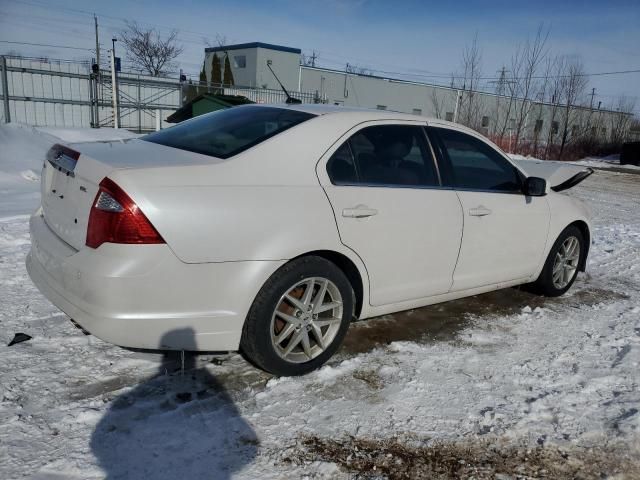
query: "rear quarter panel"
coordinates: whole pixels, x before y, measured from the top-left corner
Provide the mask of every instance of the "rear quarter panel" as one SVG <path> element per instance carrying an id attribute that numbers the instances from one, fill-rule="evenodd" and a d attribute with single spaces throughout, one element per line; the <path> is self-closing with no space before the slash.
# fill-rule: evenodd
<path id="1" fill-rule="evenodd" d="M 334 121 L 318 117 L 295 127 L 225 161 L 215 161 L 211 164 L 116 170 L 110 177 L 123 188 L 140 207 L 179 258 L 188 263 L 289 259 L 309 251 L 327 249 L 339 251 L 346 250 L 340 242 L 332 209 L 315 173 L 315 165 L 324 152 L 354 123 L 350 120 Z"/>
<path id="2" fill-rule="evenodd" d="M 307 186 L 184 186 L 149 188 L 136 201 L 176 255 L 184 262 L 192 263 L 287 259 L 309 251 L 334 247 L 339 244 L 334 218 L 323 192 L 319 187 Z"/>

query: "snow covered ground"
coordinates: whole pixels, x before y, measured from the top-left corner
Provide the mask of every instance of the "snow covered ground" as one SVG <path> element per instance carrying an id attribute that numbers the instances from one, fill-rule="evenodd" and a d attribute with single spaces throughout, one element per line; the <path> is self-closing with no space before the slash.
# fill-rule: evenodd
<path id="1" fill-rule="evenodd" d="M 616 154 L 603 157 L 587 157 L 574 162 L 560 162 L 566 164 L 571 164 L 596 168 L 601 169 L 611 169 L 620 171 L 624 174 L 627 169 L 632 173 L 635 171 L 640 172 L 640 166 L 626 164 L 621 166 L 620 161 L 620 155 Z M 517 154 L 508 154 L 511 159 L 518 161 L 539 161 L 538 159 Z"/>
<path id="2" fill-rule="evenodd" d="M 28 215 L 37 202 L 37 175 L 44 151 L 57 133 L 0 126 L 0 469 L 2 479 L 181 478 L 350 478 L 353 472 L 402 478 L 399 473 L 416 458 L 401 456 L 390 445 L 422 449 L 445 441 L 450 445 L 474 443 L 484 449 L 509 452 L 510 446 L 524 445 L 525 449 L 561 452 L 554 466 L 582 469 L 582 478 L 596 478 L 620 468 L 631 478 L 640 474 L 640 373 L 640 175 L 599 171 L 569 193 L 587 200 L 595 214 L 595 229 L 588 274 L 581 276 L 567 296 L 547 300 L 513 289 L 353 324 L 342 351 L 323 369 L 301 378 L 274 378 L 249 366 L 239 355 L 186 358 L 187 370 L 182 376 L 175 357 L 143 354 L 114 347 L 84 334 L 34 289 L 23 266 L 29 248 Z M 34 339 L 7 348 L 15 332 L 29 333 Z M 362 462 L 363 442 L 376 445 L 371 461 Z M 90 132 L 72 132 L 88 141 Z M 316 448 L 333 441 L 334 450 Z M 487 471 L 505 471 L 486 464 Z M 528 453 L 523 464 L 536 456 Z"/>
<path id="3" fill-rule="evenodd" d="M 640 166 L 636 165 L 624 164 L 625 165 L 620 164 L 618 155 L 616 158 L 606 158 L 602 159 L 600 158 L 588 157 L 577 162 L 575 162 L 576 164 L 586 166 L 598 168 L 615 169 L 623 169 L 634 170 L 640 172 Z"/>

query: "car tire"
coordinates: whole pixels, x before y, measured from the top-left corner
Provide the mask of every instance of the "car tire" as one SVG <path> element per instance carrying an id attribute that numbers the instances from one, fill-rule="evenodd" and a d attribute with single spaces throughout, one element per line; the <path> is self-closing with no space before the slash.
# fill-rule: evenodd
<path id="1" fill-rule="evenodd" d="M 336 352 L 343 340 L 354 314 L 355 297 L 353 289 L 345 274 L 332 262 L 317 256 L 305 256 L 290 261 L 275 272 L 266 282 L 254 300 L 243 327 L 240 345 L 241 352 L 256 366 L 277 376 L 292 376 L 305 374 L 321 366 Z"/>
<path id="2" fill-rule="evenodd" d="M 553 245 L 546 260 L 542 271 L 537 280 L 528 286 L 531 292 L 550 297 L 556 297 L 562 295 L 572 286 L 576 279 L 586 253 L 586 247 L 584 237 L 581 231 L 575 226 L 571 225 L 563 230 Z M 576 245 L 578 250 L 575 252 Z"/>

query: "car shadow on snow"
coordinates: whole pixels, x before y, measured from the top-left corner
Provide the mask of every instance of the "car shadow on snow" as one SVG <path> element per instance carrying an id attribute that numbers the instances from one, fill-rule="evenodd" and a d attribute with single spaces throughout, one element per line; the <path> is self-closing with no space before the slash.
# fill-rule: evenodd
<path id="1" fill-rule="evenodd" d="M 257 454 L 259 442 L 251 425 L 244 420 L 230 396 L 216 378 L 204 368 L 196 368 L 194 356 L 185 352 L 183 371 L 180 352 L 166 352 L 156 375 L 114 399 L 109 409 L 97 425 L 91 439 L 90 447 L 107 479 L 135 478 L 140 479 L 209 478 L 226 479 L 252 462 Z M 191 329 L 169 331 L 165 337 L 189 335 L 195 351 L 195 338 Z"/>

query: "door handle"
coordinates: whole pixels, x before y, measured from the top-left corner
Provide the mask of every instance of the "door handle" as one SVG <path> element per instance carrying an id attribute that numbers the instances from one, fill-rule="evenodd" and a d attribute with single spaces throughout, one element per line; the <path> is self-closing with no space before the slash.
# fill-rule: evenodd
<path id="1" fill-rule="evenodd" d="M 379 210 L 369 208 L 363 205 L 359 205 L 352 208 L 343 209 L 342 214 L 343 217 L 352 218 L 365 218 L 373 216 L 377 214 Z"/>
<path id="2" fill-rule="evenodd" d="M 472 216 L 484 216 L 488 215 L 492 213 L 492 210 L 489 209 L 481 205 L 479 207 L 473 208 L 469 210 L 469 215 Z"/>

